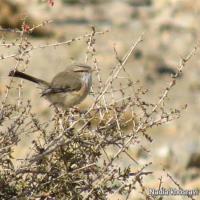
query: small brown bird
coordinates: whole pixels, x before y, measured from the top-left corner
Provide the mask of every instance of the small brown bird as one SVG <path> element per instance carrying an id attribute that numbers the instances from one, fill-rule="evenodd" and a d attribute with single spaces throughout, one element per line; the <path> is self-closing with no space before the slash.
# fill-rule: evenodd
<path id="1" fill-rule="evenodd" d="M 57 74 L 50 83 L 45 81 L 26 74 L 19 71 L 15 70 L 10 71 L 9 76 L 22 78 L 38 84 L 40 89 L 42 90 L 41 96 L 44 97 L 50 102 L 54 105 L 60 107 L 64 109 L 67 109 L 76 105 L 80 103 L 88 94 L 90 90 L 92 83 L 92 68 L 89 66 L 85 64 L 72 64 L 63 71 Z"/>

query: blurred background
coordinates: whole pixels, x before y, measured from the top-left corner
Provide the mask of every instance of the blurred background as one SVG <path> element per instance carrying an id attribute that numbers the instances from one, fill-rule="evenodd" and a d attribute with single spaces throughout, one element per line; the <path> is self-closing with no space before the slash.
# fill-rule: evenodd
<path id="1" fill-rule="evenodd" d="M 175 73 L 181 58 L 188 54 L 199 39 L 200 28 L 199 24 L 200 18 L 200 0 L 87 0 L 55 0 L 53 5 L 49 5 L 46 1 L 26 0 L 0 0 L 0 26 L 4 28 L 20 28 L 22 17 L 27 15 L 30 24 L 39 24 L 45 20 L 53 20 L 53 22 L 35 31 L 30 38 L 31 43 L 35 46 L 45 44 L 60 42 L 83 35 L 90 32 L 90 26 L 94 25 L 97 31 L 110 30 L 102 36 L 97 36 L 96 45 L 97 54 L 96 55 L 103 79 L 106 79 L 111 69 L 116 63 L 113 47 L 115 45 L 120 57 L 122 57 L 137 38 L 144 32 L 144 40 L 139 46 L 133 55 L 130 57 L 126 66 L 133 80 L 140 80 L 142 85 L 150 90 L 146 99 L 151 102 L 155 102 L 159 97 L 166 86 L 170 79 L 170 75 Z M 142 141 L 143 145 L 147 148 L 147 151 L 139 151 L 135 148 L 130 152 L 140 164 L 149 162 L 148 160 L 153 162 L 152 169 L 155 170 L 153 175 L 144 182 L 151 187 L 157 187 L 159 183 L 158 179 L 165 174 L 164 169 L 171 173 L 183 187 L 189 189 L 200 188 L 200 78 L 200 52 L 187 63 L 182 75 L 178 79 L 177 84 L 170 93 L 166 103 L 170 107 L 179 108 L 187 103 L 188 109 L 182 113 L 180 119 L 171 122 L 149 131 L 154 141 L 150 144 L 146 141 Z M 50 81 L 54 74 L 62 70 L 73 61 L 84 62 L 87 50 L 87 45 L 85 41 L 74 42 L 71 46 L 61 46 L 54 48 L 39 49 L 31 52 L 30 61 L 27 72 L 33 75 Z M 31 83 L 25 82 L 23 85 L 23 93 L 24 99 L 31 99 L 34 112 L 38 114 L 44 120 L 50 117 L 49 104 L 44 99 L 40 99 L 40 94 Z M 4 95 L 6 85 L 8 82 L 7 74 L 14 64 L 15 60 L 9 59 L 1 60 L 0 67 L 0 96 Z M 0 46 L 0 54 L 5 56 L 16 52 L 14 50 L 5 48 Z M 128 157 L 119 161 L 125 165 L 129 165 Z M 5 36 L 6 40 L 13 41 L 14 35 Z M 22 155 L 24 150 L 19 147 L 17 154 Z M 12 98 L 8 99 L 11 101 L 16 101 L 14 93 Z M 165 183 L 171 185 L 170 181 L 167 177 Z M 26 145 L 28 144 L 28 139 L 21 142 Z M 86 102 L 91 102 L 87 98 Z M 96 79 L 94 78 L 94 86 Z M 183 197 L 175 197 L 178 199 Z"/>

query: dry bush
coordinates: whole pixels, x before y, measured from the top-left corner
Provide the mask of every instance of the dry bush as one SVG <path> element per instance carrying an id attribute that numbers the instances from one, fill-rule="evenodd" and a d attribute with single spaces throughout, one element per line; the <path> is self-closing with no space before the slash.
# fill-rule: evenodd
<path id="1" fill-rule="evenodd" d="M 0 45 L 6 48 L 17 48 L 17 53 L 6 55 L 1 55 L 0 60 L 13 59 L 17 62 L 13 68 L 16 69 L 20 66 L 25 66 L 24 71 L 28 66 L 29 60 L 31 52 L 40 48 L 51 48 L 52 46 L 69 45 L 80 40 L 86 40 L 88 47 L 85 63 L 90 61 L 96 71 L 94 75 L 98 81 L 98 87 L 93 89 L 94 102 L 85 112 L 75 109 L 66 112 L 60 111 L 55 112 L 48 121 L 42 123 L 37 114 L 33 113 L 30 101 L 25 102 L 20 94 L 23 89 L 21 83 L 17 86 L 13 84 L 13 78 L 11 78 L 1 102 L 0 121 L 0 199 L 75 199 L 107 199 L 108 194 L 115 193 L 125 194 L 127 200 L 132 190 L 140 190 L 144 199 L 163 199 L 160 197 L 154 197 L 150 196 L 144 182 L 144 177 L 152 174 L 154 172 L 148 170 L 150 162 L 142 166 L 137 161 L 128 151 L 131 145 L 135 145 L 138 148 L 145 148 L 140 145 L 140 139 L 146 140 L 151 143 L 152 137 L 146 132 L 153 127 L 159 126 L 165 123 L 178 118 L 182 108 L 178 109 L 165 107 L 165 101 L 169 93 L 176 83 L 176 80 L 182 71 L 187 61 L 197 52 L 198 45 L 183 58 L 177 68 L 177 73 L 171 77 L 171 79 L 156 103 L 151 103 L 147 102 L 145 96 L 149 92 L 141 86 L 139 82 L 134 82 L 131 77 L 126 71 L 126 62 L 142 40 L 142 36 L 139 37 L 137 41 L 130 45 L 130 48 L 121 60 L 115 47 L 113 51 L 115 55 L 116 62 L 113 67 L 105 82 L 102 82 L 101 73 L 101 68 L 96 57 L 98 53 L 96 50 L 96 40 L 100 36 L 102 37 L 107 31 L 97 32 L 93 26 L 91 32 L 82 36 L 74 38 L 68 41 L 46 45 L 34 46 L 29 39 L 29 35 L 35 29 L 46 24 L 46 22 L 34 27 L 29 27 L 25 22 L 20 30 L 4 30 L 4 37 Z M 30 151 L 24 159 L 19 162 L 17 166 L 14 166 L 12 154 L 22 137 L 28 134 L 31 135 L 39 131 L 39 137 L 33 140 Z M 137 171 L 131 171 L 130 167 L 124 167 L 116 162 L 121 156 L 128 156 L 136 166 Z M 17 101 L 12 104 L 7 101 L 10 97 L 12 90 L 17 87 L 18 92 Z M 6 37 L 9 31 L 14 32 L 17 39 L 10 43 L 6 43 Z M 107 150 L 111 148 L 116 148 L 118 149 L 114 156 L 110 156 Z M 120 73 L 124 72 L 123 82 L 119 84 L 120 80 Z"/>

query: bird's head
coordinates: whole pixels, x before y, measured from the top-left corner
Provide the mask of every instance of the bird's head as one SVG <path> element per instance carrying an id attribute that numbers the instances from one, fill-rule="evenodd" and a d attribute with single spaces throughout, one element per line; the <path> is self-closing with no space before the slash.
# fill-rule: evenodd
<path id="1" fill-rule="evenodd" d="M 77 64 L 73 66 L 73 72 L 78 73 L 92 73 L 93 69 L 88 65 L 84 64 Z"/>

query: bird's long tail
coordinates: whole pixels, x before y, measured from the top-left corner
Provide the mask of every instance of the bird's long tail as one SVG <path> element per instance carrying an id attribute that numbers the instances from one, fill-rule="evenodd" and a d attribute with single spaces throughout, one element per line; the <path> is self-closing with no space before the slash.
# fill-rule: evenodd
<path id="1" fill-rule="evenodd" d="M 17 77 L 33 82 L 40 85 L 41 87 L 45 87 L 45 88 L 49 86 L 49 83 L 45 81 L 34 77 L 24 73 L 16 70 L 13 70 L 9 72 L 9 76 L 13 77 Z"/>

